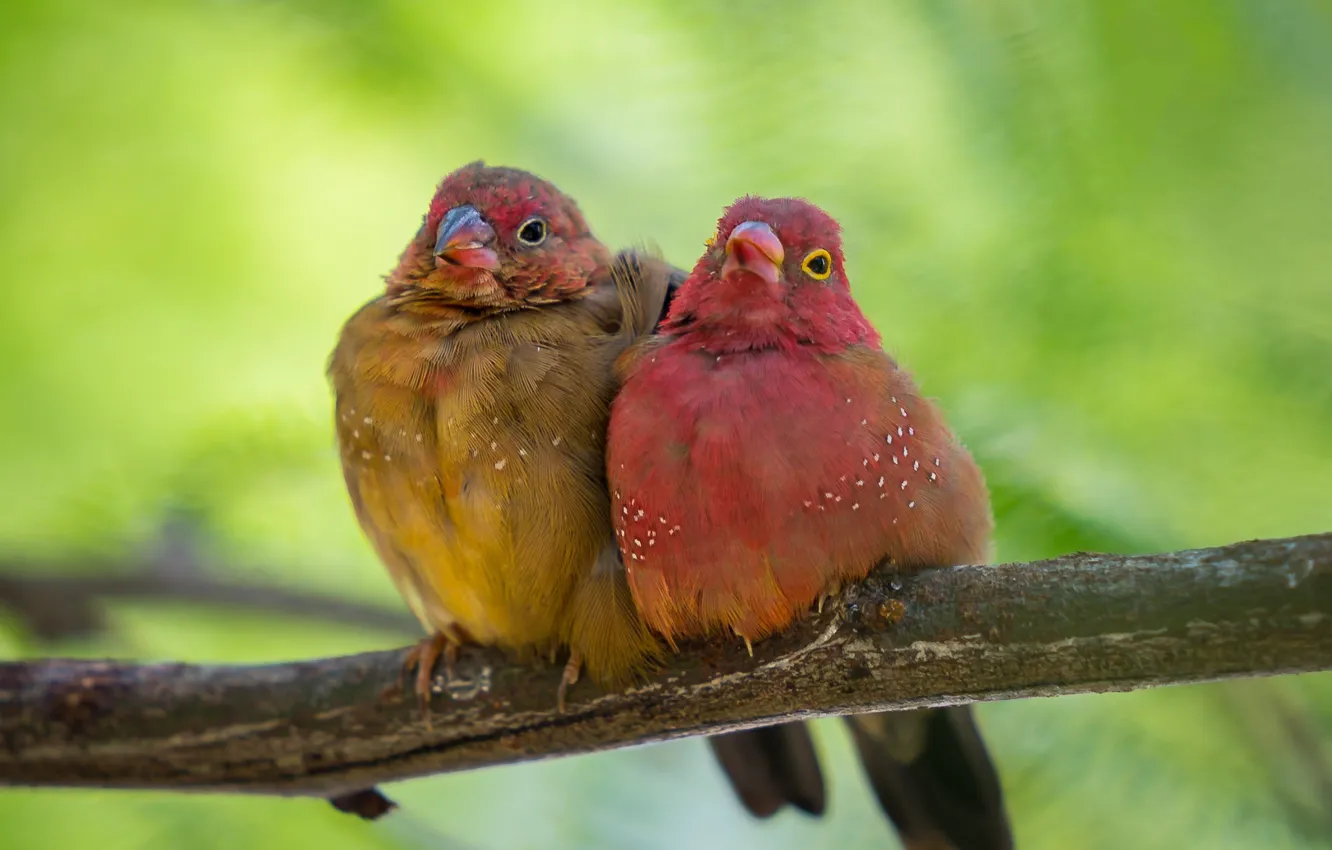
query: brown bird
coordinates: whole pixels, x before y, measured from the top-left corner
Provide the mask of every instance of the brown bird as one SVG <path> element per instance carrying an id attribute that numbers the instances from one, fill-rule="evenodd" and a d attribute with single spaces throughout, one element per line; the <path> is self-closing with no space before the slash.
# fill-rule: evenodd
<path id="1" fill-rule="evenodd" d="M 659 333 L 636 344 L 618 364 L 625 380 L 613 407 L 607 447 L 613 518 L 635 600 L 651 626 L 669 639 L 735 633 L 748 643 L 785 628 L 845 581 L 861 579 L 881 560 L 907 574 L 926 567 L 986 561 L 992 523 L 987 492 L 980 471 L 931 403 L 890 356 L 852 297 L 844 268 L 838 224 L 805 200 L 749 198 L 736 201 L 720 219 L 715 237 L 677 294 Z M 1012 846 L 998 781 L 967 708 L 870 714 L 848 718 L 866 773 L 908 848 L 1000 849 Z M 713 748 L 742 800 L 755 815 L 767 816 L 788 803 L 817 814 L 824 808 L 823 782 L 812 743 L 802 723 L 714 737 Z"/>
<path id="2" fill-rule="evenodd" d="M 422 226 L 386 280 L 386 290 L 349 318 L 327 368 L 336 397 L 335 423 L 347 486 L 357 517 L 400 592 L 429 634 L 406 660 L 417 668 L 417 693 L 427 701 L 435 663 L 443 652 L 447 671 L 461 642 L 496 645 L 521 654 L 571 651 L 559 697 L 584 667 L 599 684 L 620 683 L 652 662 L 658 646 L 633 606 L 611 530 L 604 467 L 604 440 L 616 356 L 657 321 L 671 277 L 668 265 L 628 251 L 614 257 L 592 234 L 574 201 L 550 184 L 526 172 L 474 163 L 453 172 L 438 186 Z"/>

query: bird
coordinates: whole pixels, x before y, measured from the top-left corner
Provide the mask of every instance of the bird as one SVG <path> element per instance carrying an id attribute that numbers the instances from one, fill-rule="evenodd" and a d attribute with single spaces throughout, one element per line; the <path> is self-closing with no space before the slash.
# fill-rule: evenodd
<path id="1" fill-rule="evenodd" d="M 679 640 L 735 635 L 750 645 L 789 626 L 830 595 L 886 560 L 898 573 L 989 560 L 993 521 L 983 474 L 932 403 L 883 347 L 879 335 L 851 296 L 837 220 L 805 199 L 745 196 L 727 208 L 656 332 L 637 341 L 616 363 L 621 387 L 612 405 L 606 453 L 612 514 L 632 596 L 650 627 L 673 647 Z M 999 850 L 1013 845 L 999 781 L 967 706 L 860 715 L 847 718 L 861 762 L 882 807 L 909 849 Z M 826 806 L 823 778 L 810 734 L 800 722 L 713 737 L 711 744 L 736 793 L 753 814 L 766 817 L 790 804 L 817 816 Z"/>
<path id="2" fill-rule="evenodd" d="M 345 482 L 357 519 L 402 597 L 429 635 L 405 655 L 427 718 L 433 674 L 441 656 L 449 676 L 461 644 L 499 646 L 520 659 L 569 653 L 558 692 L 559 703 L 584 669 L 598 684 L 620 684 L 653 666 L 660 647 L 633 604 L 612 533 L 604 463 L 605 428 L 614 385 L 613 363 L 635 337 L 650 330 L 659 317 L 669 286 L 683 275 L 643 250 L 612 253 L 594 236 L 574 200 L 530 172 L 475 162 L 459 168 L 439 182 L 420 228 L 385 279 L 385 290 L 354 313 L 343 327 L 326 369 L 334 394 L 334 423 Z"/>

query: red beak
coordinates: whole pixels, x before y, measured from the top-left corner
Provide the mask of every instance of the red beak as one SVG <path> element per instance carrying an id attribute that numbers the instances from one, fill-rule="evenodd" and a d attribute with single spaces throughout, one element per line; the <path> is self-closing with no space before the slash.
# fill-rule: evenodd
<path id="1" fill-rule="evenodd" d="M 493 229 L 472 205 L 465 205 L 450 209 L 440 222 L 434 249 L 437 267 L 450 264 L 464 267 L 493 270 L 499 268 L 499 261 L 496 253 L 491 246 L 495 237 Z"/>
<path id="2" fill-rule="evenodd" d="M 784 254 L 784 249 L 780 240 L 767 223 L 747 220 L 735 227 L 728 238 L 726 245 L 726 259 L 722 268 L 722 276 L 726 277 L 736 270 L 744 269 L 773 285 L 779 282 Z"/>

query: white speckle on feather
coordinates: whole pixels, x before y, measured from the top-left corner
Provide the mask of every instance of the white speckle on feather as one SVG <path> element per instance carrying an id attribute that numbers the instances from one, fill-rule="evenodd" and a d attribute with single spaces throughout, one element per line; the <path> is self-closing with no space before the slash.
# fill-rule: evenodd
<path id="1" fill-rule="evenodd" d="M 907 480 L 903 479 L 901 482 L 900 487 L 901 490 L 905 490 L 908 484 Z"/>
<path id="2" fill-rule="evenodd" d="M 893 440 L 892 434 L 888 434 L 886 438 L 886 442 L 889 444 L 892 444 Z"/>
<path id="3" fill-rule="evenodd" d="M 918 471 L 920 466 L 918 460 L 914 461 L 913 462 L 913 471 Z"/>
<path id="4" fill-rule="evenodd" d="M 842 502 L 842 497 L 837 495 L 834 499 L 835 504 L 836 503 L 840 503 L 841 500 Z"/>
<path id="5" fill-rule="evenodd" d="M 824 496 L 826 500 L 827 499 L 831 499 L 834 495 L 830 492 L 825 492 Z"/>
<path id="6" fill-rule="evenodd" d="M 641 548 L 642 544 L 640 539 L 636 537 L 636 538 L 633 539 L 633 544 L 637 547 Z"/>
<path id="7" fill-rule="evenodd" d="M 358 438 L 360 437 L 360 433 L 359 429 L 353 429 L 352 434 L 354 438 Z"/>
<path id="8" fill-rule="evenodd" d="M 916 501 L 909 501 L 908 504 L 908 508 L 914 508 L 916 503 L 914 502 Z"/>
<path id="9" fill-rule="evenodd" d="M 845 399 L 845 403 L 847 404 L 850 404 L 852 400 L 849 396 Z"/>
<path id="10" fill-rule="evenodd" d="M 876 463 L 879 461 L 880 457 L 881 456 L 877 453 L 872 454 L 872 458 Z"/>
<path id="11" fill-rule="evenodd" d="M 423 436 L 420 432 L 415 435 L 415 441 L 419 443 L 423 441 Z"/>
<path id="12" fill-rule="evenodd" d="M 898 465 L 899 461 L 898 457 L 894 455 L 894 456 L 891 457 L 892 462 L 894 465 Z"/>
<path id="13" fill-rule="evenodd" d="M 857 479 L 855 483 L 856 483 L 856 486 L 863 486 L 864 484 L 864 480 L 862 479 Z"/>
<path id="14" fill-rule="evenodd" d="M 903 436 L 903 429 L 900 425 L 897 428 L 897 434 L 899 437 Z"/>
<path id="15" fill-rule="evenodd" d="M 885 477 L 881 476 L 878 481 L 878 485 L 881 489 L 884 485 L 885 481 Z"/>
<path id="16" fill-rule="evenodd" d="M 860 424 L 863 426 L 867 425 L 867 419 L 862 419 Z"/>
<path id="17" fill-rule="evenodd" d="M 499 418 L 497 417 L 493 417 L 492 420 L 492 424 L 498 424 L 499 420 Z"/>
<path id="18" fill-rule="evenodd" d="M 902 455 L 904 457 L 908 457 L 909 453 L 908 447 L 904 445 Z"/>
<path id="19" fill-rule="evenodd" d="M 905 407 L 899 407 L 899 411 L 900 413 L 903 417 L 907 417 L 907 413 L 904 408 Z"/>
<path id="20" fill-rule="evenodd" d="M 929 479 L 930 481 L 934 481 L 938 478 L 937 477 L 936 473 L 932 472 L 929 475 Z"/>
<path id="21" fill-rule="evenodd" d="M 562 436 L 557 436 L 552 439 L 552 446 L 558 447 L 562 440 Z"/>
<path id="22" fill-rule="evenodd" d="M 373 419 L 369 416 L 365 416 L 363 419 L 363 424 L 369 425 L 373 423 Z"/>
<path id="23" fill-rule="evenodd" d="M 908 435 L 914 436 L 914 428 L 912 427 L 908 427 Z"/>
<path id="24" fill-rule="evenodd" d="M 371 452 L 362 450 L 361 455 L 363 460 L 368 460 L 371 456 Z"/>
<path id="25" fill-rule="evenodd" d="M 941 466 L 940 465 L 940 460 L 937 456 L 933 460 L 933 464 L 937 467 Z"/>
<path id="26" fill-rule="evenodd" d="M 494 464 L 494 468 L 498 471 L 499 470 L 503 470 L 507 462 L 506 458 L 502 458 Z"/>
<path id="27" fill-rule="evenodd" d="M 524 457 L 528 454 L 527 453 L 525 449 L 520 448 L 518 452 L 518 453 L 520 457 Z"/>
<path id="28" fill-rule="evenodd" d="M 806 499 L 803 503 L 806 508 L 812 507 L 812 502 Z"/>
<path id="29" fill-rule="evenodd" d="M 854 503 L 850 506 L 852 510 L 858 510 L 859 508 L 859 503 Z"/>
<path id="30" fill-rule="evenodd" d="M 895 404 L 899 402 L 895 396 L 890 396 L 890 398 L 891 402 Z"/>
<path id="31" fill-rule="evenodd" d="M 493 441 L 490 444 L 490 449 L 494 451 L 497 447 L 497 442 Z"/>
<path id="32" fill-rule="evenodd" d="M 390 462 L 392 457 L 388 454 L 384 454 L 383 458 L 385 462 Z"/>

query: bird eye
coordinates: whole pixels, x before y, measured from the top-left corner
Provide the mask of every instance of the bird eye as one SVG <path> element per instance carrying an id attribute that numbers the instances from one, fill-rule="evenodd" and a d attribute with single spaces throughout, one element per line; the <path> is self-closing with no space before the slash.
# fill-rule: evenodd
<path id="1" fill-rule="evenodd" d="M 540 245 L 547 237 L 547 224 L 541 217 L 534 217 L 525 221 L 519 228 L 517 235 L 520 242 L 530 246 Z"/>
<path id="2" fill-rule="evenodd" d="M 831 274 L 831 260 L 829 252 L 823 249 L 819 249 L 807 254 L 802 263 L 801 269 L 811 277 L 817 280 L 824 280 Z"/>

